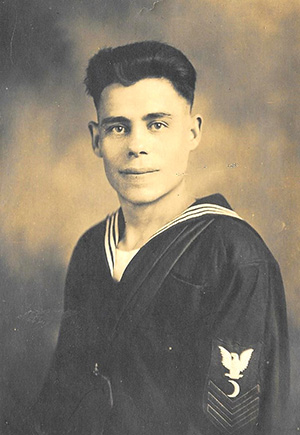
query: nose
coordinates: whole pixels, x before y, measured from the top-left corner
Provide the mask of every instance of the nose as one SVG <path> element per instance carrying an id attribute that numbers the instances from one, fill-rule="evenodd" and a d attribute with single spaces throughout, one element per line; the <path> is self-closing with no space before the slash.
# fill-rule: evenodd
<path id="1" fill-rule="evenodd" d="M 147 155 L 149 151 L 149 147 L 147 142 L 147 138 L 145 132 L 144 132 L 142 127 L 136 127 L 132 129 L 131 133 L 128 137 L 128 145 L 127 143 L 128 151 L 128 156 L 131 157 L 137 157 L 140 155 Z"/>

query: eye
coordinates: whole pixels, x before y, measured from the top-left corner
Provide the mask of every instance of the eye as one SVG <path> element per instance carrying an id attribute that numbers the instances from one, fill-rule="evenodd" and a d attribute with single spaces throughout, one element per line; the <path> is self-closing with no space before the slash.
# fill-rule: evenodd
<path id="1" fill-rule="evenodd" d="M 122 135 L 126 134 L 128 131 L 128 130 L 125 126 L 121 125 L 112 125 L 105 128 L 105 132 L 109 134 Z"/>
<path id="2" fill-rule="evenodd" d="M 112 126 L 111 128 L 111 132 L 118 134 L 126 133 L 125 132 L 126 130 L 124 126 L 120 125 L 115 125 L 117 126 Z"/>
<path id="3" fill-rule="evenodd" d="M 149 126 L 149 129 L 153 131 L 157 131 L 167 127 L 167 124 L 163 122 L 158 121 L 154 121 L 156 122 L 152 122 Z"/>

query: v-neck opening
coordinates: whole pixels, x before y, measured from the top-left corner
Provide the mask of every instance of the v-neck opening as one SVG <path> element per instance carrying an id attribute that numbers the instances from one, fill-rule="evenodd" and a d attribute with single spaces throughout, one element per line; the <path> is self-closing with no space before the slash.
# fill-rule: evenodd
<path id="1" fill-rule="evenodd" d="M 169 222 L 163 226 L 151 236 L 131 259 L 125 268 L 119 281 L 115 280 L 113 276 L 116 246 L 121 238 L 124 231 L 125 225 L 122 209 L 120 208 L 110 215 L 107 216 L 106 223 L 106 227 L 104 236 L 105 254 L 110 275 L 116 286 L 117 285 L 123 282 L 128 270 L 129 266 L 140 256 L 140 252 L 153 240 L 161 234 L 182 223 L 210 214 L 215 215 L 226 215 L 235 218 L 242 219 L 237 213 L 233 211 L 225 199 L 219 193 L 205 198 L 197 200 L 189 206 L 181 213 L 174 218 Z M 213 202 L 205 202 L 205 200 L 209 201 L 211 199 L 217 200 L 218 203 Z M 218 205 L 222 203 L 225 205 Z"/>

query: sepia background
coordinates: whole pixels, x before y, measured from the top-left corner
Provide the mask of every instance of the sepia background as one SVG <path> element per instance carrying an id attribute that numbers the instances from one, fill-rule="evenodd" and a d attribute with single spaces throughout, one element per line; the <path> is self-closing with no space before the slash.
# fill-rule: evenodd
<path id="1" fill-rule="evenodd" d="M 10 427 L 12 410 L 32 402 L 42 385 L 56 342 L 62 309 L 64 280 L 69 257 L 79 236 L 117 206 L 117 199 L 105 179 L 102 163 L 92 154 L 87 122 L 95 117 L 91 99 L 86 96 L 83 83 L 87 61 L 99 48 L 147 39 L 154 39 L 169 43 L 184 51 L 196 67 L 198 74 L 196 109 L 204 116 L 204 127 L 201 145 L 192 155 L 187 177 L 197 197 L 217 192 L 223 193 L 237 212 L 259 231 L 279 262 L 286 288 L 291 344 L 292 376 L 289 433 L 296 433 L 299 426 L 300 366 L 300 306 L 299 302 L 300 194 L 299 102 L 300 4 L 297 0 L 3 0 L 0 3 L 1 69 L 1 210 L 0 221 L 1 325 L 0 380 L 1 434 L 4 427 Z"/>

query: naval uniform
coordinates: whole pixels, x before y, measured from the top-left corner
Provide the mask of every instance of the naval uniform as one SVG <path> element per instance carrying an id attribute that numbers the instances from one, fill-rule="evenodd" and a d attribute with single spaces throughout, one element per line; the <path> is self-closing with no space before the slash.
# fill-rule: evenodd
<path id="1" fill-rule="evenodd" d="M 36 433 L 82 435 L 196 435 L 245 434 L 282 435 L 289 382 L 289 358 L 285 298 L 278 264 L 258 234 L 232 210 L 222 195 L 213 195 L 197 201 L 183 213 L 160 230 L 134 255 L 118 283 L 112 278 L 116 246 L 124 230 L 124 220 L 121 209 L 85 233 L 74 250 L 67 274 L 65 294 L 65 308 L 57 346 L 49 375 L 34 409 Z"/>

